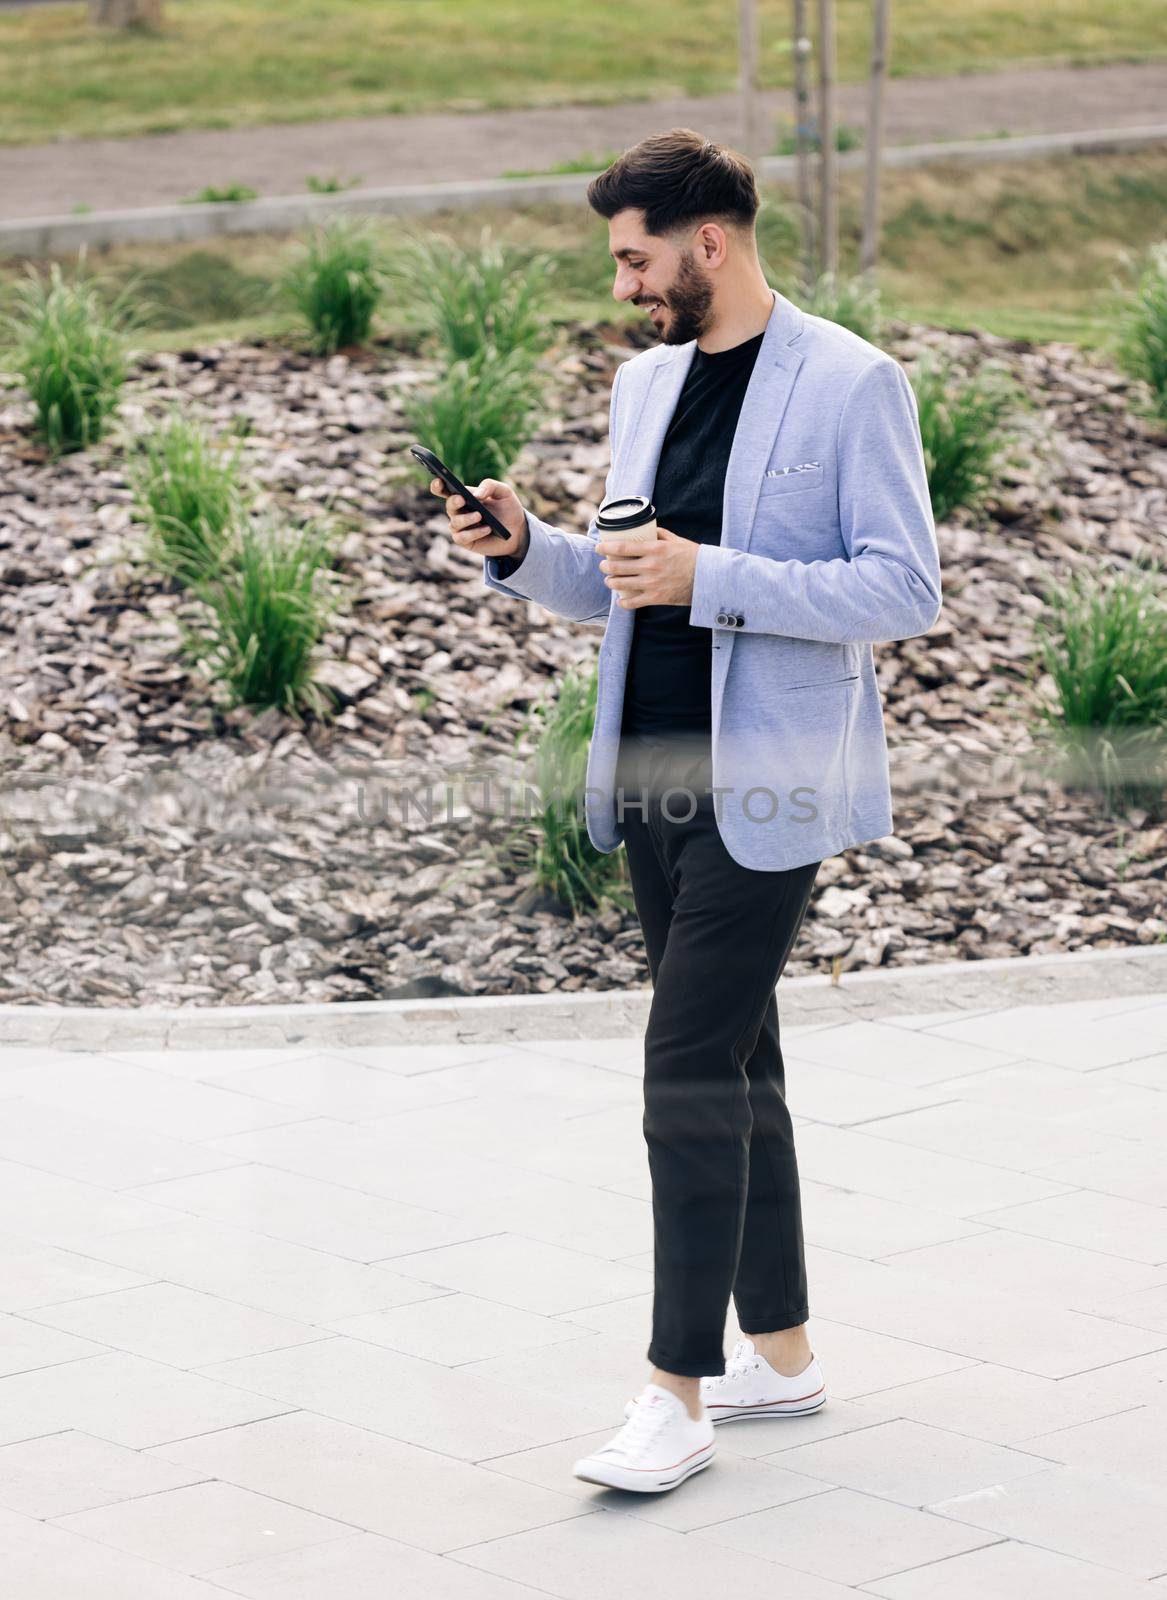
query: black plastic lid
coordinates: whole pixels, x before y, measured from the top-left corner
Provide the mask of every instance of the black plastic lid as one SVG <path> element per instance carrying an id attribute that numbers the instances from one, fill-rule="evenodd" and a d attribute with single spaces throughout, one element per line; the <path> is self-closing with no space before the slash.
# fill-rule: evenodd
<path id="1" fill-rule="evenodd" d="M 605 501 L 601 506 L 597 515 L 597 526 L 609 531 L 625 530 L 640 526 L 654 519 L 657 513 L 651 500 L 643 496 L 623 496 Z"/>

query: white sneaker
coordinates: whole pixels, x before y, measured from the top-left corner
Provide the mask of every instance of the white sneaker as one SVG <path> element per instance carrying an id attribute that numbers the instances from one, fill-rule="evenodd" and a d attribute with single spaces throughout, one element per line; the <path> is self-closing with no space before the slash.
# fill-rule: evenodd
<path id="1" fill-rule="evenodd" d="M 802 1415 L 820 1408 L 827 1399 L 824 1375 L 815 1355 L 801 1373 L 789 1378 L 777 1372 L 756 1350 L 752 1341 L 746 1337 L 735 1344 L 724 1374 L 701 1378 L 701 1397 L 712 1424 L 746 1417 Z M 630 1399 L 625 1408 L 625 1415 L 630 1418 L 638 1407 L 638 1400 Z"/>
<path id="2" fill-rule="evenodd" d="M 665 1388 L 649 1383 L 632 1406 L 630 1418 L 607 1446 L 574 1463 L 573 1474 L 586 1481 L 609 1487 L 639 1492 L 656 1492 L 672 1488 L 711 1463 L 716 1449 L 711 1419 L 705 1414 L 695 1421 L 682 1400 Z"/>

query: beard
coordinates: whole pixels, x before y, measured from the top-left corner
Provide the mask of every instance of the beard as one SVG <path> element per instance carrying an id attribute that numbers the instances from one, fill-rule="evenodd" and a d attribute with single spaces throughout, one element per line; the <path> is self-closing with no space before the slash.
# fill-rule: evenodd
<path id="1" fill-rule="evenodd" d="M 699 337 L 709 327 L 713 296 L 713 290 L 708 280 L 698 271 L 691 251 L 685 251 L 681 257 L 675 278 L 666 295 L 662 296 L 663 310 L 662 321 L 655 323 L 663 343 L 670 345 L 684 344 Z"/>

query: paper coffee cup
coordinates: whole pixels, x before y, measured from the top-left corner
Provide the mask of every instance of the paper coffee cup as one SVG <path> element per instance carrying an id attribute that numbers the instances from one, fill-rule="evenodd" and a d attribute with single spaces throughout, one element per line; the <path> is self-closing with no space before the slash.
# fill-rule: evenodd
<path id="1" fill-rule="evenodd" d="M 596 519 L 596 525 L 600 535 L 610 534 L 621 539 L 640 542 L 655 542 L 657 538 L 656 510 L 651 500 L 643 496 L 624 496 L 607 499 L 599 509 Z"/>

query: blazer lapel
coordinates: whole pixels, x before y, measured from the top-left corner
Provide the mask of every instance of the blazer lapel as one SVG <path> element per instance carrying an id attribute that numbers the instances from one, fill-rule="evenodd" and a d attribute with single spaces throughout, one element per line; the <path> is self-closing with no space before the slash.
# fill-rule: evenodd
<path id="1" fill-rule="evenodd" d="M 628 441 L 626 460 L 621 463 L 616 492 L 622 495 L 641 495 L 651 498 L 664 439 L 696 348 L 696 340 L 673 348 L 654 364 L 635 411 L 621 436 Z M 627 650 L 631 644 L 635 622 L 635 611 L 620 606 L 613 593 L 606 636 Z"/>
<path id="2" fill-rule="evenodd" d="M 720 545 L 746 551 L 750 542 L 758 496 L 802 358 L 794 342 L 802 331 L 803 317 L 796 307 L 775 292 L 775 303 L 742 404 L 726 470 Z"/>
<path id="3" fill-rule="evenodd" d="M 620 493 L 651 497 L 665 437 L 696 350 L 696 340 L 671 349 L 654 364 L 629 431 L 629 461 L 620 476 Z"/>

